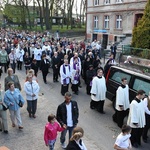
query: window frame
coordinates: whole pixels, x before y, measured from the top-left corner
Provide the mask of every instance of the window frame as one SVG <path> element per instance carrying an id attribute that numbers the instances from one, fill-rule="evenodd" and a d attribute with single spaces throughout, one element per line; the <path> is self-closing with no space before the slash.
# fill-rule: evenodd
<path id="1" fill-rule="evenodd" d="M 122 29 L 122 23 L 123 19 L 122 21 L 122 15 L 116 15 L 116 29 Z"/>
<path id="2" fill-rule="evenodd" d="M 104 4 L 107 5 L 111 4 L 110 3 L 110 0 L 104 0 Z"/>
<path id="3" fill-rule="evenodd" d="M 94 21 L 94 29 L 97 29 L 98 28 L 98 24 L 99 20 L 98 16 L 95 16 L 93 17 Z"/>
<path id="4" fill-rule="evenodd" d="M 123 0 L 116 0 L 116 3 L 123 3 Z"/>
<path id="5" fill-rule="evenodd" d="M 109 29 L 110 20 L 110 16 L 109 15 L 105 15 L 104 18 L 104 29 Z"/>
<path id="6" fill-rule="evenodd" d="M 94 6 L 99 6 L 100 2 L 99 4 L 99 0 L 94 0 Z"/>

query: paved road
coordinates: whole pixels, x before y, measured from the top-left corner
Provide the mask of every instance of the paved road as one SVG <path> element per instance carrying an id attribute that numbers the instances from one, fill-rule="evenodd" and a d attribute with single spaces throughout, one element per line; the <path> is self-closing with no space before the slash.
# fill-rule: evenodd
<path id="1" fill-rule="evenodd" d="M 49 113 L 56 113 L 57 106 L 64 101 L 63 95 L 61 97 L 60 91 L 61 83 L 52 83 L 52 72 L 51 69 L 48 78 L 48 84 L 44 84 L 42 80 L 41 73 L 38 76 L 39 84 L 41 88 L 39 96 L 37 114 L 37 119 L 29 118 L 26 109 L 26 104 L 21 110 L 21 114 L 24 128 L 23 131 L 19 131 L 18 128 L 12 128 L 9 115 L 9 111 L 8 114 L 9 134 L 5 135 L 4 133 L 0 133 L 0 146 L 4 145 L 13 150 L 48 150 L 44 143 L 43 138 L 44 127 L 47 121 L 47 117 Z M 105 105 L 105 110 L 106 114 L 104 115 L 100 114 L 97 112 L 89 108 L 90 98 L 89 96 L 85 94 L 85 86 L 82 81 L 82 88 L 78 90 L 80 90 L 79 95 L 72 95 L 72 99 L 78 102 L 80 112 L 79 123 L 78 125 L 84 128 L 85 132 L 84 138 L 84 142 L 88 150 L 112 150 L 115 139 L 120 130 L 116 125 L 116 124 L 112 122 L 112 118 L 111 117 L 114 112 L 112 108 L 112 103 L 107 99 Z M 25 79 L 25 71 L 17 72 L 23 88 L 23 86 Z M 58 138 L 55 146 L 55 150 L 61 150 L 59 139 L 60 134 L 58 134 Z M 145 144 L 138 150 L 149 150 L 150 144 Z M 3 74 L 1 81 L 3 85 L 3 80 L 6 74 Z M 23 96 L 25 97 L 24 91 L 22 91 Z"/>

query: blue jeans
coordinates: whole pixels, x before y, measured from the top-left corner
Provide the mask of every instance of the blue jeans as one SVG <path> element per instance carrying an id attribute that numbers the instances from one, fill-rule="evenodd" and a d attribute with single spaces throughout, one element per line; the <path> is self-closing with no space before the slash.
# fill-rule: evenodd
<path id="1" fill-rule="evenodd" d="M 72 135 L 72 132 L 74 128 L 74 126 L 72 127 L 67 127 L 65 130 L 61 132 L 60 141 L 62 143 L 64 143 L 66 139 L 67 129 L 69 132 L 69 141 Z"/>
<path id="2" fill-rule="evenodd" d="M 49 146 L 49 150 L 54 150 L 54 146 L 56 141 L 56 139 L 52 140 L 49 140 L 48 143 Z"/>

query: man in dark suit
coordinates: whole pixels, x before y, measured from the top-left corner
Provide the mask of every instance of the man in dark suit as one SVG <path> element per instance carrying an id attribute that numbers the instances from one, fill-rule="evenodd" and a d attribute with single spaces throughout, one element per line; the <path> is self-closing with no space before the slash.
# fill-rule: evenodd
<path id="1" fill-rule="evenodd" d="M 44 83 L 47 84 L 46 76 L 47 76 L 49 68 L 50 63 L 48 59 L 47 60 L 45 53 L 42 57 L 40 69 L 42 71 L 43 79 Z"/>
<path id="2" fill-rule="evenodd" d="M 59 70 L 60 60 L 58 56 L 57 52 L 54 52 L 54 56 L 52 58 L 52 62 L 53 76 L 53 82 L 58 82 L 58 78 Z"/>
<path id="3" fill-rule="evenodd" d="M 116 53 L 117 48 L 115 44 L 114 44 L 110 47 L 111 51 L 111 54 L 113 54 L 113 59 L 115 59 Z"/>

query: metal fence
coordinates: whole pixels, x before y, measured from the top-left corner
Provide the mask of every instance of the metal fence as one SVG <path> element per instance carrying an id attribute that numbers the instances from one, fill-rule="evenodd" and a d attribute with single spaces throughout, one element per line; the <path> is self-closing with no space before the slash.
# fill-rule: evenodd
<path id="1" fill-rule="evenodd" d="M 130 46 L 132 45 L 122 45 L 122 54 L 127 55 L 133 55 L 143 58 L 150 59 L 150 49 L 136 48 Z"/>

